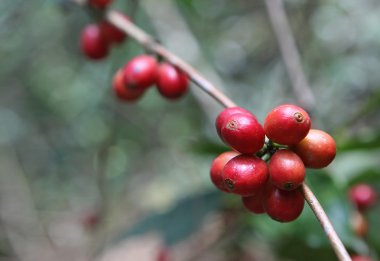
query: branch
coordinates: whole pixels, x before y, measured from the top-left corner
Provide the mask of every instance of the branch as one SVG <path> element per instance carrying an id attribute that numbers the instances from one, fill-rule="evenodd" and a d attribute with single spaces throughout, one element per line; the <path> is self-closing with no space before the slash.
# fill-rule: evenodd
<path id="1" fill-rule="evenodd" d="M 286 69 L 290 79 L 294 94 L 300 105 L 310 111 L 315 105 L 315 99 L 302 66 L 300 55 L 297 49 L 296 45 L 283 5 L 282 0 L 266 0 L 265 2 L 268 14 L 281 52 Z"/>
<path id="2" fill-rule="evenodd" d="M 333 227 L 330 221 L 322 207 L 317 199 L 308 186 L 304 183 L 302 187 L 305 199 L 308 203 L 310 207 L 315 214 L 331 244 L 339 260 L 344 261 L 350 261 L 351 259 L 347 251 L 344 246 Z"/>
<path id="3" fill-rule="evenodd" d="M 133 23 L 125 19 L 121 14 L 116 11 L 110 10 L 106 12 L 106 19 L 115 26 L 122 30 L 139 43 L 147 50 L 159 55 L 186 73 L 191 80 L 204 91 L 209 95 L 216 100 L 223 106 L 227 108 L 237 106 L 234 102 L 220 91 L 194 68 L 190 65 L 158 43 L 154 38 L 146 33 Z M 313 193 L 306 184 L 302 184 L 303 192 L 305 198 L 318 220 L 321 224 L 328 238 L 340 261 L 349 261 L 351 260 L 344 246 L 333 227 L 322 207 Z M 302 85 L 302 90 L 304 89 L 304 85 Z"/>

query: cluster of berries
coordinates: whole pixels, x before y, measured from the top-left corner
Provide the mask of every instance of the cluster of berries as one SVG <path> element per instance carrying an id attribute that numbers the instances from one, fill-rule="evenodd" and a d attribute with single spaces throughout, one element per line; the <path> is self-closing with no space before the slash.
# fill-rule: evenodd
<path id="1" fill-rule="evenodd" d="M 80 43 L 81 49 L 84 55 L 88 58 L 94 60 L 99 60 L 104 58 L 108 55 L 110 47 L 115 44 L 119 44 L 123 42 L 126 38 L 126 34 L 112 24 L 105 20 L 103 20 L 96 24 L 89 24 L 84 27 L 81 33 Z M 109 0 L 89 0 L 88 5 L 93 8 L 104 9 L 113 1 Z M 122 17 L 129 21 L 129 17 L 123 14 Z"/>
<path id="2" fill-rule="evenodd" d="M 140 98 L 149 87 L 155 84 L 160 94 L 167 99 L 175 99 L 179 98 L 186 93 L 189 83 L 187 75 L 171 64 L 166 62 L 158 63 L 155 57 L 148 55 L 141 55 L 132 59 L 122 68 L 117 71 L 113 79 L 113 88 L 118 98 L 124 101 L 135 101 Z"/>
<path id="3" fill-rule="evenodd" d="M 289 222 L 295 220 L 302 212 L 304 205 L 304 198 L 300 187 L 305 177 L 305 167 L 312 168 L 322 168 L 330 164 L 336 155 L 336 146 L 332 137 L 324 131 L 311 129 L 311 121 L 309 115 L 300 107 L 289 104 L 284 104 L 273 109 L 267 116 L 263 127 L 252 113 L 240 107 L 227 108 L 218 115 L 215 124 L 218 134 L 222 140 L 234 150 L 222 153 L 212 163 L 210 173 L 211 179 L 215 186 L 222 191 L 236 194 L 242 196 L 243 205 L 250 211 L 257 214 L 266 213 L 275 220 L 282 222 Z"/>

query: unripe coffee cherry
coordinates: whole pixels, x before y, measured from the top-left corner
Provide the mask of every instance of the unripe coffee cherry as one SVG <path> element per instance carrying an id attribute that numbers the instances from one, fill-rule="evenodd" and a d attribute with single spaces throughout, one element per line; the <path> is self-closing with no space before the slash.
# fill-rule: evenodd
<path id="1" fill-rule="evenodd" d="M 377 194 L 375 190 L 370 186 L 366 184 L 357 184 L 350 189 L 349 193 L 349 197 L 352 203 L 361 211 L 363 211 L 375 204 L 377 200 Z"/>
<path id="2" fill-rule="evenodd" d="M 228 151 L 221 154 L 215 158 L 211 165 L 210 172 L 210 176 L 211 180 L 216 187 L 222 191 L 227 192 L 229 192 L 225 187 L 222 177 L 222 173 L 223 169 L 229 160 L 239 155 L 239 153 L 235 151 Z"/>
<path id="3" fill-rule="evenodd" d="M 257 195 L 264 187 L 268 178 L 268 171 L 266 163 L 261 159 L 255 156 L 243 155 L 239 155 L 239 156 L 232 158 L 225 166 L 223 170 L 222 176 L 226 189 L 231 192 L 243 196 L 248 196 Z"/>
<path id="4" fill-rule="evenodd" d="M 300 188 L 291 191 L 287 191 L 281 190 L 271 184 L 267 186 L 264 195 L 264 202 L 263 206 L 267 214 L 273 219 L 280 222 L 289 222 L 294 220 L 298 218 L 302 212 L 304 205 L 304 199 L 303 194 Z"/>
<path id="5" fill-rule="evenodd" d="M 319 169 L 328 166 L 332 162 L 335 157 L 336 153 L 336 145 L 334 139 L 330 135 L 323 131 L 314 129 L 311 129 L 305 138 L 300 142 L 292 147 L 292 150 L 298 154 L 304 163 L 306 167 Z"/>
<path id="6" fill-rule="evenodd" d="M 352 261 L 373 261 L 373 259 L 367 256 L 357 255 L 351 257 L 352 259 Z"/>
<path id="7" fill-rule="evenodd" d="M 111 4 L 113 0 L 88 0 L 88 3 L 93 7 L 101 9 L 105 9 L 107 6 Z"/>
<path id="8" fill-rule="evenodd" d="M 359 237 L 365 237 L 368 231 L 368 224 L 367 220 L 364 215 L 360 212 L 359 211 L 355 211 L 352 215 L 350 221 L 351 227 L 354 233 Z"/>
<path id="9" fill-rule="evenodd" d="M 246 113 L 238 113 L 229 116 L 222 124 L 221 133 L 222 138 L 224 142 L 230 146 L 235 150 L 239 151 L 240 153 L 251 154 L 258 152 L 262 148 L 264 144 L 265 134 L 263 129 L 259 122 L 252 116 Z"/>
<path id="10" fill-rule="evenodd" d="M 239 107 L 230 107 L 232 108 L 227 108 L 222 111 L 218 116 L 216 119 L 215 124 L 216 129 L 218 134 L 220 138 L 222 138 L 221 134 L 221 130 L 223 122 L 232 115 L 234 114 L 241 113 L 245 113 L 254 117 L 255 118 L 256 118 L 251 112 L 243 108 Z"/>
<path id="11" fill-rule="evenodd" d="M 189 81 L 187 75 L 174 66 L 168 63 L 162 63 L 159 67 L 158 71 L 157 80 L 157 88 L 161 95 L 169 99 L 175 99 L 179 98 L 185 94 L 188 88 Z"/>
<path id="12" fill-rule="evenodd" d="M 101 23 L 100 21 L 99 27 L 102 33 L 105 40 L 110 44 L 116 43 L 120 43 L 124 41 L 126 37 L 126 35 L 123 31 L 116 27 L 112 24 L 107 21 L 102 21 Z M 129 19 L 126 15 L 125 17 L 124 15 L 125 19 L 129 20 Z"/>
<path id="13" fill-rule="evenodd" d="M 306 136 L 310 129 L 311 125 L 311 121 L 309 116 L 306 111 L 299 107 L 294 105 L 289 104 L 285 104 L 277 107 L 272 110 L 267 116 L 264 123 L 264 127 L 265 133 L 269 139 L 275 142 L 280 144 L 287 145 L 295 144 L 299 142 Z"/>
<path id="14" fill-rule="evenodd" d="M 300 157 L 295 153 L 286 149 L 276 151 L 270 159 L 269 166 L 269 173 L 272 184 L 278 188 L 284 190 L 291 190 L 295 189 L 301 185 L 304 180 L 305 176 L 305 167 Z"/>
<path id="15" fill-rule="evenodd" d="M 145 90 L 137 89 L 131 89 L 126 86 L 124 79 L 124 74 L 122 70 L 120 70 L 122 69 L 118 70 L 114 76 L 112 84 L 113 89 L 118 98 L 125 101 L 135 101 L 139 99 L 143 94 Z"/>
<path id="16" fill-rule="evenodd" d="M 265 211 L 263 205 L 263 198 L 261 193 L 258 193 L 260 194 L 254 196 L 242 197 L 242 201 L 245 208 L 251 212 L 256 214 L 260 214 L 265 213 Z"/>
<path id="17" fill-rule="evenodd" d="M 81 35 L 80 43 L 82 52 L 89 58 L 94 60 L 98 60 L 103 58 L 107 56 L 108 54 L 108 44 L 106 40 L 104 38 L 99 27 L 98 26 L 94 24 L 89 24 L 91 25 L 88 25 L 82 30 Z"/>
<path id="18" fill-rule="evenodd" d="M 131 89 L 145 89 L 149 87 L 155 83 L 157 78 L 157 62 L 155 58 L 149 55 L 141 55 L 136 57 L 131 60 L 125 65 L 123 69 L 124 75 L 124 79 L 127 86 Z"/>

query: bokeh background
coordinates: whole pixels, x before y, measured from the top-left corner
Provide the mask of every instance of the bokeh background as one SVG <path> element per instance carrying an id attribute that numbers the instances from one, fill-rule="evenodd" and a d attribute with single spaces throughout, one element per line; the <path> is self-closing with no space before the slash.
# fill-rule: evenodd
<path id="1" fill-rule="evenodd" d="M 218 138 L 213 123 L 222 107 L 193 86 L 185 98 L 175 102 L 164 100 L 153 87 L 136 104 L 125 104 L 115 98 L 110 86 L 113 73 L 133 56 L 144 53 L 143 49 L 131 39 L 114 49 L 104 61 L 96 62 L 87 60 L 80 51 L 78 42 L 81 29 L 100 15 L 66 1 L 0 0 L 0 241 L 0 260 L 155 260 L 159 261 L 172 260 L 337 260 L 317 220 L 307 205 L 298 221 L 287 224 L 278 223 L 265 216 L 255 216 L 244 210 L 238 197 L 218 192 L 209 180 L 209 166 L 214 157 L 227 149 Z M 319 199 L 350 253 L 370 254 L 375 261 L 380 249 L 380 208 L 379 203 L 365 214 L 369 224 L 369 233 L 365 239 L 356 236 L 349 223 L 354 210 L 347 198 L 348 188 L 359 182 L 369 183 L 380 192 L 380 2 L 375 0 L 353 0 L 323 1 L 287 0 L 285 4 L 289 19 L 316 102 L 311 111 L 314 127 L 328 131 L 336 140 L 338 147 L 337 159 L 326 169 L 307 172 L 307 181 Z M 285 102 L 297 103 L 263 1 L 189 0 L 115 0 L 112 7 L 128 14 L 139 25 L 206 75 L 238 104 L 251 110 L 262 123 L 270 109 Z"/>

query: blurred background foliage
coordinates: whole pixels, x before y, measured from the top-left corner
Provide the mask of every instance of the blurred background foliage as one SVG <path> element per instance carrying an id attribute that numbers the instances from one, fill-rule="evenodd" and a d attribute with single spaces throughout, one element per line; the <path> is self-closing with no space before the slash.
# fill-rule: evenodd
<path id="1" fill-rule="evenodd" d="M 211 233 L 201 234 L 203 228 L 216 222 L 210 216 L 222 218 L 224 226 L 219 227 L 220 234 L 206 250 L 202 250 L 194 260 L 337 260 L 323 232 L 308 206 L 297 221 L 289 224 L 276 223 L 265 216 L 254 216 L 243 210 L 239 198 L 217 192 L 209 180 L 209 167 L 213 157 L 227 149 L 217 137 L 212 120 L 222 108 L 210 98 L 205 102 L 215 110 L 205 111 L 197 97 L 190 94 L 178 102 L 164 101 L 153 88 L 137 104 L 123 104 L 115 99 L 109 84 L 114 72 L 133 56 L 143 53 L 143 49 L 132 40 L 113 49 L 109 57 L 102 62 L 91 62 L 83 57 L 78 47 L 79 34 L 84 25 L 93 21 L 93 14 L 67 1 L 12 0 L 0 2 L 0 78 L 1 94 L 0 99 L 1 201 L 15 199 L 10 206 L 15 216 L 34 214 L 46 237 L 58 248 L 75 249 L 74 253 L 81 257 L 91 249 L 98 253 L 137 235 L 157 233 L 161 246 L 180 250 L 194 236 L 207 237 Z M 351 253 L 371 254 L 375 259 L 380 250 L 380 204 L 367 213 L 369 221 L 369 234 L 365 241 L 355 236 L 348 224 L 354 207 L 347 200 L 348 187 L 359 182 L 370 183 L 380 192 L 380 2 L 375 0 L 352 0 L 324 1 L 286 0 L 285 4 L 290 21 L 316 101 L 312 114 L 314 127 L 327 130 L 338 142 L 338 154 L 333 164 L 324 170 L 307 172 L 307 180 L 327 212 L 339 234 Z M 199 46 L 198 52 L 219 76 L 226 93 L 238 104 L 251 110 L 262 123 L 268 110 L 279 104 L 289 102 L 296 103 L 267 15 L 263 1 L 189 0 L 166 1 L 175 7 Z M 161 9 L 161 1 L 116 0 L 113 7 L 130 15 L 137 24 L 160 39 L 154 25 L 163 22 L 151 17 L 146 7 Z M 4 220 L 8 208 L 2 207 L 3 222 L 0 231 L 0 260 L 12 260 L 12 252 L 17 252 L 12 230 Z M 83 229 L 83 219 L 89 213 L 101 213 L 101 222 L 94 232 Z M 194 48 L 183 33 L 171 38 L 172 44 L 188 50 L 186 59 L 190 61 Z M 34 241 L 43 236 L 33 234 L 26 226 L 22 235 Z M 25 199 L 32 200 L 31 213 L 23 207 Z M 16 230 L 25 224 L 14 219 Z M 169 30 L 177 21 L 164 25 Z M 21 188 L 26 195 L 20 194 L 16 188 Z"/>

